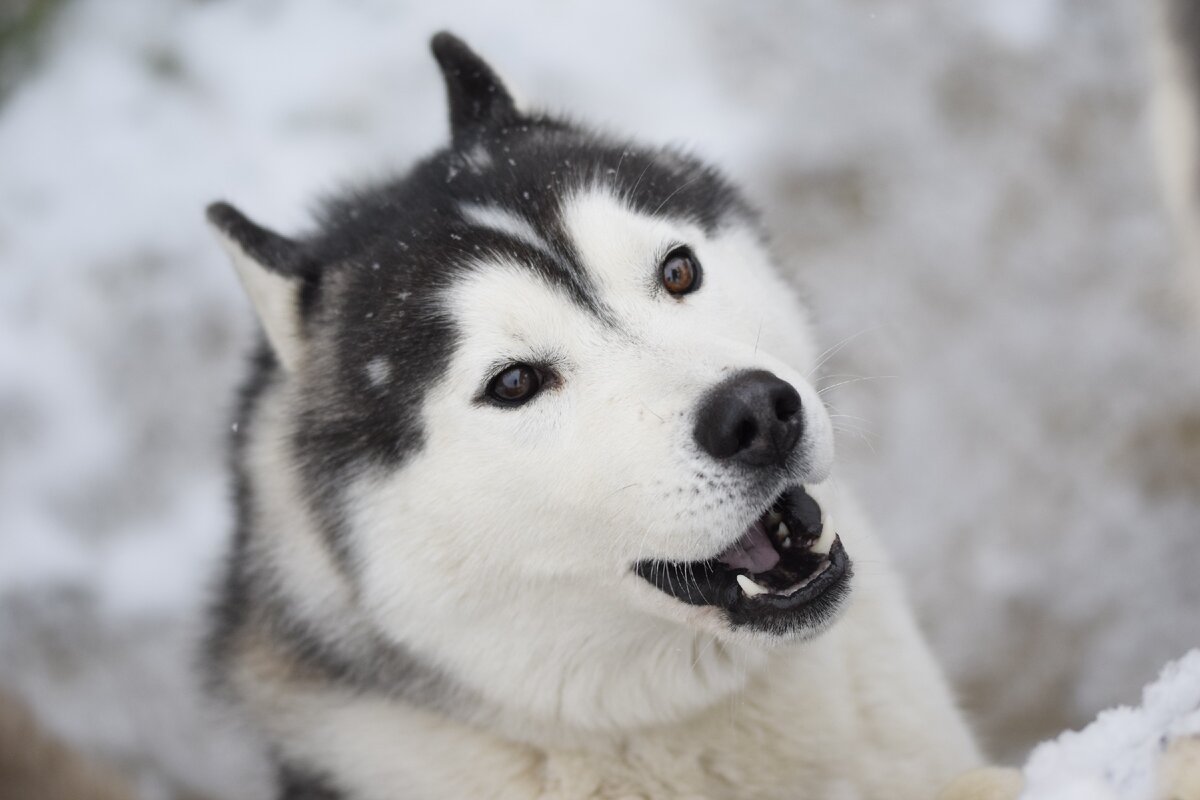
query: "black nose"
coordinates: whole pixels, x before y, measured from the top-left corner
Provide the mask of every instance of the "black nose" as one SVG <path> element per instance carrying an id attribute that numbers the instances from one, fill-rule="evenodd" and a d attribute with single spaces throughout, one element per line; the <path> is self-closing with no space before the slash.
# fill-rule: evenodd
<path id="1" fill-rule="evenodd" d="M 755 466 L 784 465 L 800 438 L 803 428 L 800 395 L 791 385 L 766 370 L 739 372 L 712 388 L 701 402 L 694 431 L 694 438 L 703 450 L 718 460 L 732 459 Z"/>

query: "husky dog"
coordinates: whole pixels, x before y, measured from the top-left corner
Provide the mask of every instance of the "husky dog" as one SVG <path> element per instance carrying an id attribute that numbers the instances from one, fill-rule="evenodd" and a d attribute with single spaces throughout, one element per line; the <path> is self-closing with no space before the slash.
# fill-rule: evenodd
<path id="1" fill-rule="evenodd" d="M 825 482 L 834 462 L 831 422 L 809 379 L 817 357 L 804 310 L 773 263 L 754 210 L 717 171 L 684 152 L 633 144 L 520 108 L 493 70 L 457 38 L 443 32 L 431 42 L 448 90 L 451 142 L 400 178 L 328 201 L 313 232 L 291 240 L 257 225 L 225 203 L 208 213 L 261 318 L 265 337 L 242 399 L 235 436 L 238 524 L 206 650 L 213 684 L 253 720 L 278 765 L 281 798 L 929 798 L 956 773 L 979 763 L 975 745 L 913 620 L 897 578 L 851 501 Z"/>

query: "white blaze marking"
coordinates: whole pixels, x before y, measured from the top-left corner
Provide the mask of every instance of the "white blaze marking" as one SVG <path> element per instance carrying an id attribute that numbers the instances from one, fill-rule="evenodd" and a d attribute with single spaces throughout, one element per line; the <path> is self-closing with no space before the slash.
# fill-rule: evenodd
<path id="1" fill-rule="evenodd" d="M 376 387 L 382 387 L 388 382 L 391 376 L 392 369 L 390 364 L 385 357 L 380 356 L 371 360 L 367 365 L 365 371 L 368 378 L 371 384 Z"/>
<path id="2" fill-rule="evenodd" d="M 527 220 L 509 210 L 494 206 L 486 206 L 475 204 L 462 204 L 460 209 L 466 219 L 472 224 L 497 231 L 512 237 L 546 253 L 552 254 L 552 250 L 548 243 L 541 237 Z"/>

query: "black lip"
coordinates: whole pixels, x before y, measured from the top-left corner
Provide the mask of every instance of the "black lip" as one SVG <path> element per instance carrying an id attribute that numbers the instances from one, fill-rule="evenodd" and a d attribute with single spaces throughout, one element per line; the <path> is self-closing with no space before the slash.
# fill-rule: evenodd
<path id="1" fill-rule="evenodd" d="M 781 634 L 823 627 L 840 609 L 849 590 L 853 572 L 852 563 L 838 535 L 827 553 L 781 551 L 786 567 L 801 574 L 811 574 L 827 556 L 830 565 L 809 584 L 792 595 L 766 593 L 752 597 L 746 595 L 737 583 L 737 575 L 751 575 L 745 569 L 734 569 L 714 559 L 696 562 L 643 561 L 634 566 L 634 571 L 661 591 L 687 604 L 713 606 L 723 609 L 732 625 Z M 819 520 L 819 508 L 802 487 L 794 487 L 783 494 L 786 521 L 793 530 L 802 530 L 814 537 L 820 533 L 820 525 L 812 526 L 810 512 L 815 506 Z"/>
<path id="2" fill-rule="evenodd" d="M 782 634 L 795 629 L 821 627 L 836 615 L 849 591 L 850 579 L 853 573 L 852 563 L 841 542 L 840 537 L 836 537 L 829 552 L 830 566 L 807 586 L 790 596 L 767 594 L 750 597 L 741 592 L 735 581 L 733 602 L 724 606 L 734 626 L 743 625 Z"/>

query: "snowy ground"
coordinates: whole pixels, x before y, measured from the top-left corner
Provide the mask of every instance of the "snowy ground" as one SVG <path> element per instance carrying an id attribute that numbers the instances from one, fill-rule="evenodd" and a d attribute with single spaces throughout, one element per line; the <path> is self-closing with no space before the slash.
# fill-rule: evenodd
<path id="1" fill-rule="evenodd" d="M 1082 731 L 1065 732 L 1054 741 L 1043 743 L 1034 750 L 1024 770 L 1025 788 L 1021 800 L 1150 800 L 1154 798 L 1189 798 L 1200 784 L 1200 759 L 1189 766 L 1191 790 L 1186 789 L 1182 774 L 1172 771 L 1162 763 L 1182 746 L 1194 748 L 1200 744 L 1200 648 L 1166 667 L 1158 679 L 1144 690 L 1140 706 L 1108 709 Z"/>
<path id="2" fill-rule="evenodd" d="M 190 687 L 190 645 L 210 568 L 229 526 L 222 463 L 231 394 L 251 332 L 248 306 L 201 220 L 205 202 L 223 196 L 282 231 L 298 229 L 316 192 L 404 164 L 444 136 L 442 90 L 425 42 L 432 31 L 449 26 L 483 51 L 529 99 L 648 139 L 684 141 L 728 167 L 766 211 L 791 274 L 813 301 L 826 343 L 843 345 L 828 368 L 829 397 L 843 415 L 843 479 L 859 489 L 901 564 L 933 641 L 995 752 L 1019 760 L 1029 746 L 1118 702 L 1132 702 L 1161 665 L 1200 641 L 1200 328 L 1177 299 L 1173 245 L 1153 180 L 1146 117 L 1145 4 L 1137 0 L 930 0 L 902 5 L 856 0 L 567 4 L 547 0 L 497 4 L 128 1 L 74 0 L 52 15 L 31 60 L 5 58 L 0 113 L 0 685 L 24 695 L 58 732 L 135 770 L 151 799 L 185 786 L 233 799 L 255 797 L 263 779 L 250 752 L 214 724 Z"/>

